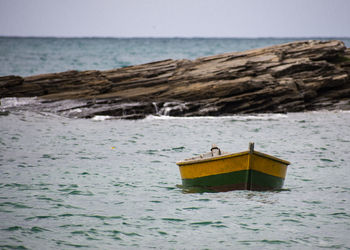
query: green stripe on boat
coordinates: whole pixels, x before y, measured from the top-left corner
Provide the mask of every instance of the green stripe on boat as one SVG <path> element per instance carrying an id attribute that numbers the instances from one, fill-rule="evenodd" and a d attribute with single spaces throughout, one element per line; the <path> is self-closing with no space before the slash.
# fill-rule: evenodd
<path id="1" fill-rule="evenodd" d="M 199 187 L 206 188 L 219 191 L 229 190 L 233 188 L 236 189 L 261 190 L 276 189 L 282 188 L 285 179 L 251 170 L 243 170 L 245 171 L 240 171 L 222 174 L 214 175 L 203 177 L 191 179 L 182 179 L 183 185 L 189 187 Z M 250 180 L 247 179 L 250 178 Z"/>

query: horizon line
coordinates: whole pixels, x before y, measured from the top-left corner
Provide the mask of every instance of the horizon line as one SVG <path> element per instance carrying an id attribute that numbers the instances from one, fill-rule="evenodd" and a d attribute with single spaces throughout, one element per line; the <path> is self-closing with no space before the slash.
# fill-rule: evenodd
<path id="1" fill-rule="evenodd" d="M 321 38 L 322 39 L 350 39 L 350 36 L 279 36 L 263 36 L 251 37 L 247 36 L 247 37 L 241 36 L 243 37 L 237 36 L 238 37 L 230 36 L 174 36 L 158 36 L 160 37 L 154 36 L 114 36 L 40 36 L 32 35 L 28 36 L 22 35 L 0 35 L 0 38 L 46 38 L 69 39 L 94 39 L 98 38 L 103 39 L 312 39 L 317 39 Z"/>

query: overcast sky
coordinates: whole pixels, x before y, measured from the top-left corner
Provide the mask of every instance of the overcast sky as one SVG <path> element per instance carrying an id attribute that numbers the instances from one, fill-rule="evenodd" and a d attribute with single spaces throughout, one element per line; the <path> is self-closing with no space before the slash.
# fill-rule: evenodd
<path id="1" fill-rule="evenodd" d="M 29 36 L 100 37 L 350 37 L 350 0 L 196 0 L 0 0 L 0 36 Z"/>

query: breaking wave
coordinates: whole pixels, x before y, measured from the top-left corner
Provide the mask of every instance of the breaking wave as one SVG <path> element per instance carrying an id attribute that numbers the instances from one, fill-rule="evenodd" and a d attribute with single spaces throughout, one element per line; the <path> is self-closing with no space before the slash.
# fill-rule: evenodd
<path id="1" fill-rule="evenodd" d="M 240 115 L 220 116 L 191 116 L 185 117 L 177 116 L 157 115 L 149 115 L 145 118 L 147 119 L 168 120 L 172 119 L 173 120 L 179 119 L 184 120 L 205 119 L 226 119 L 238 121 L 262 120 L 276 120 L 288 118 L 288 114 L 282 114 L 278 113 L 276 114 L 272 114 L 266 113 L 268 114 L 245 115 Z"/>
<path id="2" fill-rule="evenodd" d="M 14 97 L 7 97 L 5 98 L 1 98 L 0 101 L 0 107 L 4 109 L 18 107 L 30 105 L 37 104 L 41 102 L 36 98 L 38 97 L 24 97 L 20 98 Z"/>

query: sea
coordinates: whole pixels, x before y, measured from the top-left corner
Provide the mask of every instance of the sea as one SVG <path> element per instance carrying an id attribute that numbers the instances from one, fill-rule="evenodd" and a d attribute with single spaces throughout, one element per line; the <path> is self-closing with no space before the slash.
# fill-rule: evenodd
<path id="1" fill-rule="evenodd" d="M 38 100 L 34 98 L 2 98 L 0 107 L 0 249 L 286 249 L 350 249 L 350 112 L 341 110 L 276 114 L 237 115 L 216 117 L 189 117 L 149 116 L 141 120 L 122 120 L 99 116 L 88 119 L 68 118 L 51 113 L 34 111 L 23 107 Z M 0 76 L 11 75 L 25 76 L 71 70 L 104 70 L 166 59 L 194 58 L 234 51 L 239 51 L 310 38 L 263 38 L 249 39 L 227 38 L 46 38 L 0 37 Z M 212 193 L 183 189 L 179 170 L 175 162 L 209 151 L 212 143 L 217 144 L 223 151 L 238 152 L 247 150 L 249 142 L 254 142 L 256 150 L 290 161 L 283 189 L 275 191 L 250 191 L 246 190 Z M 346 45 L 350 47 L 350 38 L 342 38 Z M 10 106 L 10 112 L 1 112 Z"/>

